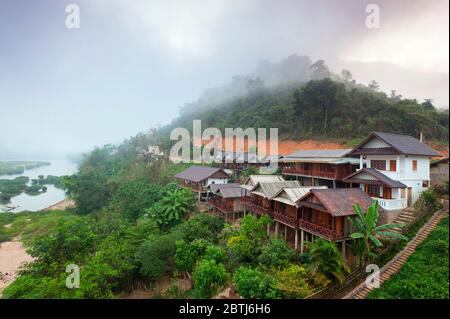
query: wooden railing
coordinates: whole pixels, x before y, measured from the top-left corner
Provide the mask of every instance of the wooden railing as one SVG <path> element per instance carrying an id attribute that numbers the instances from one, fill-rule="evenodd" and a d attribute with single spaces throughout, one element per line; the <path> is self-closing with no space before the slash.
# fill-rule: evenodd
<path id="1" fill-rule="evenodd" d="M 226 205 L 219 200 L 215 199 L 210 199 L 208 202 L 209 205 L 218 209 L 224 213 L 232 213 L 233 211 L 234 210 L 230 207 Z"/>
<path id="2" fill-rule="evenodd" d="M 330 240 L 335 240 L 344 239 L 345 237 L 343 232 L 341 233 L 337 233 L 336 231 L 326 227 L 312 223 L 303 219 L 299 219 L 298 223 L 298 227 L 306 230 L 311 233 L 320 237 L 324 237 Z"/>
<path id="3" fill-rule="evenodd" d="M 191 184 L 179 181 L 178 184 L 181 187 L 190 189 L 197 192 L 199 191 L 199 187 L 201 191 L 206 191 L 204 187 L 198 184 Z"/>
<path id="4" fill-rule="evenodd" d="M 273 215 L 273 219 L 277 221 L 281 222 L 287 225 L 289 225 L 296 228 L 298 227 L 298 224 L 295 218 L 290 217 L 283 214 L 279 212 L 274 212 Z"/>
<path id="5" fill-rule="evenodd" d="M 291 174 L 296 174 L 308 176 L 317 177 L 321 177 L 330 178 L 332 179 L 336 177 L 336 172 L 332 171 L 333 172 L 314 170 L 306 170 L 294 167 L 283 167 L 282 169 L 282 173 Z"/>
<path id="6" fill-rule="evenodd" d="M 252 200 L 250 196 L 246 196 L 241 198 L 241 202 L 250 210 L 255 213 L 259 215 L 267 215 L 272 216 L 271 210 L 263 207 L 253 201 Z"/>

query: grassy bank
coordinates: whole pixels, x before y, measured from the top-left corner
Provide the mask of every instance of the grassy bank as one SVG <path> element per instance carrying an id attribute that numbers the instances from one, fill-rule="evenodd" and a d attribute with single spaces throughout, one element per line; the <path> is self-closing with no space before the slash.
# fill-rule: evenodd
<path id="1" fill-rule="evenodd" d="M 428 237 L 425 241 L 420 244 L 412 255 L 398 273 L 382 284 L 380 288 L 376 289 L 369 293 L 368 299 L 406 299 L 449 298 L 449 276 L 448 254 L 449 242 L 448 216 L 446 217 Z"/>
<path id="2" fill-rule="evenodd" d="M 38 168 L 38 167 L 50 165 L 50 163 L 49 162 L 39 161 L 0 161 L 0 175 L 22 174 L 25 170 L 30 169 Z"/>

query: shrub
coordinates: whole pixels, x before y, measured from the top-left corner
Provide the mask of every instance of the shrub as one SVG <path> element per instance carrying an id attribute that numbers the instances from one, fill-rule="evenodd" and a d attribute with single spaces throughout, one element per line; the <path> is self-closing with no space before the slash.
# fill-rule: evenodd
<path id="1" fill-rule="evenodd" d="M 216 261 L 216 263 L 225 263 L 227 258 L 225 251 L 221 247 L 213 245 L 209 245 L 206 249 L 206 250 L 203 256 L 203 259 Z"/>
<path id="2" fill-rule="evenodd" d="M 219 264 L 214 260 L 205 260 L 207 259 L 199 261 L 192 276 L 196 296 L 202 298 L 209 298 L 213 296 L 218 292 L 220 288 L 224 286 L 229 279 L 229 275 L 226 271 L 224 265 L 219 263 Z"/>
<path id="3" fill-rule="evenodd" d="M 216 216 L 212 216 L 204 213 L 200 213 L 193 216 L 184 223 L 178 227 L 183 234 L 183 238 L 187 241 L 192 241 L 196 239 L 204 239 L 208 240 L 212 242 L 216 242 L 218 235 L 224 226 L 223 222 L 220 218 Z"/>
<path id="4" fill-rule="evenodd" d="M 294 251 L 288 247 L 286 243 L 282 240 L 278 239 L 273 239 L 266 245 L 262 248 L 261 253 L 258 259 L 261 264 L 267 267 L 278 267 L 282 268 L 287 266 L 292 259 L 294 255 Z"/>
<path id="5" fill-rule="evenodd" d="M 203 255 L 209 244 L 206 240 L 199 239 L 201 240 L 195 240 L 190 243 L 183 240 L 177 240 L 175 244 L 176 248 L 175 257 L 175 263 L 177 271 L 183 271 L 188 273 L 192 272 L 194 268 L 196 263 L 201 257 Z"/>
<path id="6" fill-rule="evenodd" d="M 307 281 L 308 277 L 308 273 L 305 268 L 294 264 L 290 264 L 287 268 L 280 270 L 274 270 L 272 274 L 275 279 L 276 283 L 276 288 L 283 298 L 304 298 L 308 296 L 312 293 L 312 289 L 309 286 Z"/>
<path id="7" fill-rule="evenodd" d="M 277 298 L 277 292 L 275 288 L 275 282 L 273 278 L 265 274 L 258 270 L 248 267 L 240 266 L 236 271 L 233 278 L 234 284 L 236 288 L 239 295 L 245 298 Z"/>
<path id="8" fill-rule="evenodd" d="M 167 272 L 169 265 L 175 254 L 175 243 L 179 234 L 177 233 L 171 233 L 160 236 L 153 236 L 149 239 L 145 241 L 139 249 L 136 257 L 140 265 L 140 273 L 152 280 L 155 280 L 160 278 Z"/>
<path id="9" fill-rule="evenodd" d="M 429 190 L 427 191 L 423 191 L 418 199 L 415 204 L 414 207 L 419 210 L 423 212 L 427 211 L 432 212 L 438 210 L 441 206 L 437 199 L 437 194 L 433 190 Z"/>

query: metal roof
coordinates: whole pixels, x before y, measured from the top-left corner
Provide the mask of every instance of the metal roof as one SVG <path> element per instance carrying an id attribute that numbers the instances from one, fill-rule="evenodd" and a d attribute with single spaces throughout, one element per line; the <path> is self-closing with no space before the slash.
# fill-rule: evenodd
<path id="1" fill-rule="evenodd" d="M 276 182 L 285 181 L 283 177 L 280 175 L 250 175 L 246 180 L 244 184 L 244 185 L 248 185 L 253 186 L 259 183 L 260 182 Z"/>
<path id="2" fill-rule="evenodd" d="M 301 187 L 301 184 L 297 181 L 284 181 L 282 182 L 275 182 L 269 183 L 263 182 L 264 183 L 259 183 L 253 188 L 256 189 L 259 185 L 261 188 L 265 198 L 272 199 L 281 189 L 288 188 L 296 188 Z"/>
<path id="3" fill-rule="evenodd" d="M 363 179 L 356 177 L 360 174 L 364 173 L 368 174 L 372 176 L 383 185 L 385 185 L 394 188 L 403 188 L 407 187 L 406 185 L 399 181 L 394 180 L 374 168 L 364 168 L 357 171 L 346 177 L 343 181 L 345 182 L 364 183 L 364 179 Z"/>
<path id="4" fill-rule="evenodd" d="M 352 149 L 313 149 L 309 150 L 299 150 L 292 153 L 283 157 L 284 158 L 292 158 L 290 157 L 299 158 L 340 158 L 344 157 L 352 151 Z"/>
<path id="5" fill-rule="evenodd" d="M 183 179 L 195 182 L 199 182 L 204 180 L 208 178 L 216 173 L 220 171 L 224 174 L 228 176 L 221 168 L 217 168 L 205 166 L 192 166 L 175 175 L 176 178 Z"/>
<path id="6" fill-rule="evenodd" d="M 349 163 L 354 164 L 359 164 L 359 159 L 355 158 L 346 157 L 340 158 L 306 158 L 308 157 L 300 158 L 293 157 L 289 158 L 284 158 L 280 159 L 280 162 L 298 162 L 317 163 L 336 164 L 336 165 Z"/>
<path id="7" fill-rule="evenodd" d="M 283 188 L 273 199 L 273 200 L 285 203 L 292 206 L 297 206 L 296 202 L 305 195 L 312 189 L 327 189 L 327 187 L 325 186 L 310 186 L 312 187 L 307 187 L 287 188 Z M 283 192 L 285 193 L 287 197 L 282 196 Z"/>
<path id="8" fill-rule="evenodd" d="M 240 188 L 240 185 L 237 183 L 233 183 L 217 184 L 213 183 L 215 184 L 210 184 L 209 187 L 210 188 L 212 193 L 216 193 L 221 190 L 219 189 L 232 188 Z"/>
<path id="9" fill-rule="evenodd" d="M 441 154 L 412 136 L 391 133 L 379 132 L 372 132 L 369 136 L 364 139 L 362 143 L 355 147 L 351 153 L 356 155 L 360 154 L 364 155 L 369 149 L 364 147 L 372 138 L 377 137 L 392 147 L 396 153 L 408 155 L 416 155 L 423 156 L 438 157 L 442 156 Z M 379 148 L 373 148 L 382 150 L 384 149 L 389 149 L 385 147 Z"/>

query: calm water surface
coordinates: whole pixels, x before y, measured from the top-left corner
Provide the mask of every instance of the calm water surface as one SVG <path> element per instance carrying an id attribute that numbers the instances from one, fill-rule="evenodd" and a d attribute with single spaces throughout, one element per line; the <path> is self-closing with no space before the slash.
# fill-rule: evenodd
<path id="1" fill-rule="evenodd" d="M 29 211 L 38 211 L 54 204 L 64 199 L 65 197 L 65 191 L 56 188 L 52 185 L 47 185 L 47 192 L 36 196 L 31 196 L 23 193 L 10 199 L 12 200 L 6 205 L 19 206 L 12 212 Z M 51 165 L 29 170 L 25 170 L 23 174 L 13 175 L 0 175 L 0 179 L 13 179 L 19 176 L 26 176 L 30 178 L 30 184 L 32 179 L 36 179 L 40 174 L 45 176 L 49 175 L 60 176 L 74 174 L 77 170 L 77 166 L 75 163 L 68 160 L 45 160 L 51 163 Z M 2 210 L 2 204 L 0 204 L 0 213 Z"/>

